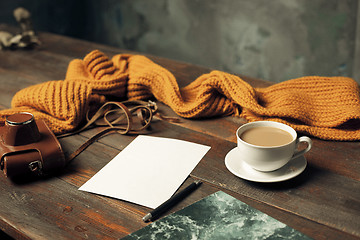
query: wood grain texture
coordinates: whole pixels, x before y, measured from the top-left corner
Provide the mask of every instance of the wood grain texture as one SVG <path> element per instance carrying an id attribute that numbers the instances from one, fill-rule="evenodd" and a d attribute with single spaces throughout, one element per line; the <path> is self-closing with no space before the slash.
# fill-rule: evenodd
<path id="1" fill-rule="evenodd" d="M 212 147 L 180 188 L 184 188 L 195 179 L 201 179 L 204 183 L 201 187 L 167 213 L 167 215 L 219 190 L 223 191 L 316 239 L 360 239 L 360 142 L 345 142 L 325 141 L 313 138 L 313 148 L 306 156 L 309 165 L 304 172 L 297 177 L 285 182 L 269 184 L 252 183 L 241 179 L 231 174 L 225 167 L 224 160 L 226 153 L 236 146 L 235 130 L 245 122 L 243 118 L 229 117 L 202 119 L 180 119 L 179 123 L 166 122 L 155 117 L 150 128 L 142 133 L 148 135 L 180 139 L 207 145 Z M 77 189 L 89 179 L 132 141 L 137 135 L 128 135 L 110 134 L 100 139 L 82 153 L 65 169 L 55 176 L 29 182 L 12 182 L 0 175 L 0 201 L 3 205 L 0 209 L 0 229 L 16 239 L 47 239 L 54 236 L 58 239 L 118 239 L 147 225 L 140 219 L 150 209 L 131 203 L 80 191 Z M 39 33 L 43 45 L 33 50 L 0 51 L 0 108 L 9 108 L 12 96 L 19 90 L 28 86 L 46 81 L 64 79 L 68 63 L 75 58 L 82 58 L 89 52 L 95 49 L 99 49 L 109 56 L 128 51 L 48 33 Z M 168 69 L 175 75 L 180 86 L 185 86 L 201 75 L 212 70 L 206 68 L 149 55 L 152 60 Z M 67 156 L 101 128 L 96 128 L 59 140 Z M 254 87 L 265 87 L 271 84 L 265 81 L 241 76 Z M 158 103 L 160 113 L 166 116 L 177 117 L 173 111 L 162 103 Z M 0 25 L 0 30 L 15 30 L 10 26 Z"/>

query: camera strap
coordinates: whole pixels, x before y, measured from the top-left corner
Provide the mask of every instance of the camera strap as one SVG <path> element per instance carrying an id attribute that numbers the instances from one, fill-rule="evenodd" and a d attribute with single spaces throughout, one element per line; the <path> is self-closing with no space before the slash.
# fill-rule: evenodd
<path id="1" fill-rule="evenodd" d="M 104 104 L 90 117 L 91 114 L 89 109 L 86 115 L 86 124 L 81 128 L 75 131 L 57 136 L 59 138 L 61 138 L 79 133 L 85 130 L 95 127 L 106 127 L 91 137 L 76 150 L 67 157 L 67 164 L 68 164 L 89 146 L 103 136 L 109 133 L 114 132 L 125 135 L 129 133 L 138 134 L 149 127 L 154 115 L 161 119 L 172 122 L 179 122 L 179 118 L 167 117 L 160 114 L 156 103 L 152 101 L 147 102 L 139 100 L 129 100 L 127 101 L 117 102 L 109 101 Z"/>

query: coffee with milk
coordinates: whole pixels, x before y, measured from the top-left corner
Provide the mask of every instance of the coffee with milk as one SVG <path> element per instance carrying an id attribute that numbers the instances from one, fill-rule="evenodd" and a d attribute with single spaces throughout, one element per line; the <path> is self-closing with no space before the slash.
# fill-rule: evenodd
<path id="1" fill-rule="evenodd" d="M 272 127 L 268 126 L 258 126 L 260 127 L 256 127 L 248 129 L 242 133 L 239 137 L 244 141 L 250 144 L 255 145 L 268 147 L 275 146 L 280 146 L 288 143 L 292 141 L 293 140 L 293 136 L 288 132 L 279 128 Z"/>

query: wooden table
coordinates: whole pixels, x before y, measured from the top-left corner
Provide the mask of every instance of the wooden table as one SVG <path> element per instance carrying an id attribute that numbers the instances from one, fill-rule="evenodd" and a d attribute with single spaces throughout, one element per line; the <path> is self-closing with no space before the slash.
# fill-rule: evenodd
<path id="1" fill-rule="evenodd" d="M 202 180 L 204 184 L 178 205 L 167 213 L 171 213 L 217 191 L 221 190 L 277 219 L 315 239 L 360 239 L 360 142 L 345 142 L 325 141 L 313 138 L 313 148 L 306 156 L 309 165 L 302 174 L 290 180 L 278 183 L 256 183 L 243 180 L 231 174 L 224 165 L 225 155 L 236 146 L 235 130 L 246 121 L 235 116 L 198 120 L 181 119 L 181 123 L 174 123 L 158 120 L 153 121 L 149 135 L 180 139 L 211 146 L 210 150 L 193 171 L 180 189 L 196 179 Z M 0 174 L 0 230 L 17 239 L 118 239 L 147 225 L 141 219 L 150 209 L 135 204 L 81 191 L 77 189 L 89 179 L 133 140 L 136 136 L 112 134 L 95 143 L 77 157 L 75 161 L 59 176 L 21 184 L 14 183 Z M 125 52 L 116 48 L 47 33 L 39 33 L 43 45 L 33 50 L 0 51 L 0 108 L 9 108 L 12 97 L 18 90 L 34 84 L 51 80 L 64 80 L 68 62 L 75 58 L 82 58 L 93 49 L 99 49 L 109 56 Z M 180 86 L 185 86 L 202 74 L 211 71 L 209 69 L 158 57 L 148 56 L 155 62 L 170 70 L 176 77 Z M 59 140 L 66 154 L 71 153 L 99 129 L 95 129 L 72 136 Z M 255 87 L 271 85 L 267 82 L 243 76 L 241 77 Z M 159 102 L 160 110 L 167 115 L 175 116 L 171 109 Z M 12 27 L 0 25 L 0 30 L 15 31 Z"/>

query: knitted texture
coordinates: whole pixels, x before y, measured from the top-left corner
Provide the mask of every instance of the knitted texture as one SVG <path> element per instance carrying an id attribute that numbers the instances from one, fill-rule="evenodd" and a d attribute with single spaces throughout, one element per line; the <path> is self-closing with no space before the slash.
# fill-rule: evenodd
<path id="1" fill-rule="evenodd" d="M 12 101 L 12 109 L 0 111 L 0 115 L 3 121 L 6 116 L 16 112 L 24 111 L 33 113 L 36 118 L 44 119 L 56 134 L 72 131 L 79 126 L 85 117 L 85 113 L 91 105 L 103 103 L 106 97 L 116 97 L 120 99 L 139 100 L 145 100 L 153 97 L 169 106 L 180 116 L 186 118 L 203 118 L 215 116 L 234 115 L 242 117 L 249 121 L 268 120 L 282 122 L 291 126 L 298 131 L 324 139 L 333 140 L 360 140 L 360 99 L 359 86 L 354 80 L 344 77 L 322 77 L 312 76 L 295 79 L 276 84 L 266 88 L 254 88 L 239 77 L 225 72 L 215 71 L 200 76 L 187 86 L 180 89 L 173 74 L 144 56 L 139 55 L 119 54 L 110 59 L 99 51 L 95 50 L 87 55 L 83 60 L 77 59 L 70 61 L 65 80 L 47 82 L 26 88 L 16 93 Z"/>

